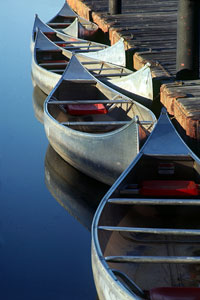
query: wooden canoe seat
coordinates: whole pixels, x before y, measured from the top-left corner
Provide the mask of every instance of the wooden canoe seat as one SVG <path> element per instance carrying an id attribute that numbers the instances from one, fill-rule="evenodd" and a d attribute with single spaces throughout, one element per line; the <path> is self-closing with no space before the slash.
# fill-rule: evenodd
<path id="1" fill-rule="evenodd" d="M 107 111 L 106 107 L 102 104 L 70 104 L 65 106 L 65 109 L 66 107 L 68 113 L 72 115 L 80 115 L 97 114 L 106 114 L 107 112 Z"/>
<path id="2" fill-rule="evenodd" d="M 150 300 L 200 300 L 200 288 L 196 287 L 161 287 L 159 288 L 155 288 L 151 290 L 150 291 Z"/>
<path id="3" fill-rule="evenodd" d="M 198 194 L 198 186 L 194 181 L 178 180 L 146 180 L 141 183 L 140 193 L 141 195 L 152 196 L 197 196 Z"/>

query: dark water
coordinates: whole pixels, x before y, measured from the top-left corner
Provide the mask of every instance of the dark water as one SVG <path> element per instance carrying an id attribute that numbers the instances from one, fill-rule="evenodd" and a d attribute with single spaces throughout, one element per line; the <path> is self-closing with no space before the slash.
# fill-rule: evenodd
<path id="1" fill-rule="evenodd" d="M 1 31 L 0 54 L 1 77 L 0 144 L 0 281 L 0 299 L 5 300 L 33 300 L 92 299 L 96 299 L 96 292 L 93 280 L 91 267 L 90 246 L 91 237 L 89 230 L 96 205 L 95 200 L 99 200 L 107 188 L 87 178 L 68 165 L 49 147 L 42 123 L 38 121 L 42 119 L 41 103 L 42 98 L 35 97 L 33 90 L 31 78 L 31 60 L 30 45 L 31 33 L 35 12 L 45 21 L 49 19 L 61 8 L 64 0 L 22 1 L 1 1 L 0 19 Z M 96 194 L 101 189 L 101 196 Z"/>

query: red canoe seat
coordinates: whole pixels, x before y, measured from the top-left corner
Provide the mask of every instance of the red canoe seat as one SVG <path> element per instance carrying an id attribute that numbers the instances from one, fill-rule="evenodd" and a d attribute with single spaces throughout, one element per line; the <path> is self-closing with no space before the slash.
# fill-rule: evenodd
<path id="1" fill-rule="evenodd" d="M 148 181 L 143 181 L 141 184 L 140 193 L 141 195 L 152 196 L 194 196 L 198 195 L 198 188 L 197 184 L 193 181 L 177 180 L 146 180 Z"/>
<path id="2" fill-rule="evenodd" d="M 150 300 L 200 300 L 200 288 L 194 287 L 163 287 L 159 288 L 155 288 L 151 290 L 150 291 Z"/>
<path id="3" fill-rule="evenodd" d="M 71 105 L 66 105 L 67 112 L 72 115 L 80 115 L 97 114 L 106 114 L 107 112 L 107 111 L 106 107 L 102 104 L 69 104 Z"/>

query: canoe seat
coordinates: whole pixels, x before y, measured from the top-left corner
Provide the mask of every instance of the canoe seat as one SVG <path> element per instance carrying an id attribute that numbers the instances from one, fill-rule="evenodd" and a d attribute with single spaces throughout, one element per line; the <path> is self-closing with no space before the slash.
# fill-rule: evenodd
<path id="1" fill-rule="evenodd" d="M 65 106 L 66 110 L 67 109 L 68 114 L 73 115 L 80 115 L 97 114 L 106 114 L 108 112 L 106 108 L 103 104 L 70 104 Z"/>
<path id="2" fill-rule="evenodd" d="M 150 300 L 200 300 L 200 288 L 194 287 L 162 287 L 158 288 L 155 288 L 151 290 L 150 291 Z"/>
<path id="3" fill-rule="evenodd" d="M 140 193 L 141 195 L 152 196 L 197 196 L 198 194 L 198 186 L 194 181 L 178 180 L 146 180 L 141 183 Z"/>

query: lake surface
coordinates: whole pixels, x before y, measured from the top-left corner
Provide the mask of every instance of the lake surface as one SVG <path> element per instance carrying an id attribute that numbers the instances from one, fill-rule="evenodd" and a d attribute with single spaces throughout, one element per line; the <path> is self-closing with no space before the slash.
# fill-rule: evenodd
<path id="1" fill-rule="evenodd" d="M 91 236 L 89 231 L 92 219 L 97 203 L 106 191 L 106 187 L 83 175 L 67 164 L 58 156 L 48 144 L 42 121 L 42 105 L 44 98 L 39 90 L 33 89 L 31 78 L 31 63 L 30 42 L 35 12 L 46 22 L 62 7 L 64 0 L 27 1 L 23 0 L 15 1 L 8 0 L 1 3 L 0 19 L 1 29 L 0 57 L 1 65 L 1 99 L 0 122 L 1 139 L 0 156 L 0 256 L 0 299 L 5 300 L 32 300 L 96 299 L 97 297 L 92 275 L 90 249 Z"/>

